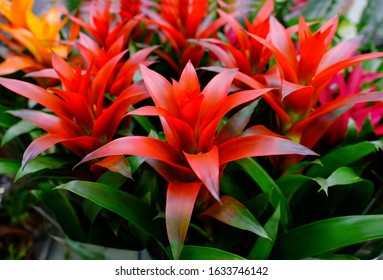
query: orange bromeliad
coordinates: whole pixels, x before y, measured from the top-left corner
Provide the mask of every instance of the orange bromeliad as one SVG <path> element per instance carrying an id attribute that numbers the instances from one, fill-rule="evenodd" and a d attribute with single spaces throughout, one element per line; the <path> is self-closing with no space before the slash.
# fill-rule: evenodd
<path id="1" fill-rule="evenodd" d="M 6 22 L 0 22 L 0 39 L 8 46 L 8 51 L 0 55 L 5 59 L 0 65 L 0 75 L 10 74 L 15 72 L 21 70 L 27 73 L 34 71 L 43 69 L 51 66 L 51 51 L 66 59 L 70 50 L 69 46 L 63 45 L 60 41 L 60 33 L 67 21 L 67 18 L 61 19 L 65 11 L 63 7 L 53 7 L 39 17 L 32 12 L 34 0 L 15 0 L 11 1 L 3 0 L 0 3 L 0 12 Z M 68 35 L 68 39 L 74 39 L 77 33 L 73 29 L 72 33 Z"/>

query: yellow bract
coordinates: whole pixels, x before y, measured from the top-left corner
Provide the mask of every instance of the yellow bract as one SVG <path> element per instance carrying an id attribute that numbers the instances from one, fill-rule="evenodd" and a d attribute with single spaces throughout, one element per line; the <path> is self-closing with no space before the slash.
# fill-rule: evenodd
<path id="1" fill-rule="evenodd" d="M 33 9 L 34 0 L 0 0 L 0 9 L 2 16 L 9 22 L 5 23 L 0 23 L 0 30 L 6 33 L 8 37 L 18 44 L 17 51 L 14 44 L 10 45 L 5 42 L 12 51 L 4 55 L 5 62 L 13 56 L 17 56 L 21 59 L 26 59 L 25 50 L 27 50 L 36 62 L 33 66 L 34 70 L 49 67 L 51 66 L 51 52 L 52 50 L 60 56 L 66 58 L 69 52 L 69 47 L 60 44 L 60 31 L 67 22 L 67 18 L 61 19 L 63 13 L 56 7 L 52 7 L 45 13 L 39 17 L 33 13 Z M 25 70 L 22 65 L 30 65 L 30 60 L 28 64 L 22 63 L 12 69 L 8 68 L 8 72 L 14 70 Z M 5 74 L 2 70 L 3 62 L 0 66 L 0 73 Z"/>

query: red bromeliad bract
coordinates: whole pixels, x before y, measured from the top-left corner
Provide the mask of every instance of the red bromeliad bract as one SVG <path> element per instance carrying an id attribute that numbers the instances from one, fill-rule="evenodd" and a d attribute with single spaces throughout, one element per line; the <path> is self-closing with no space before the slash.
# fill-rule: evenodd
<path id="1" fill-rule="evenodd" d="M 62 89 L 54 88 L 47 90 L 38 86 L 23 81 L 5 78 L 0 78 L 0 84 L 12 91 L 38 103 L 50 111 L 50 113 L 36 110 L 26 109 L 10 111 L 12 114 L 28 121 L 43 129 L 48 133 L 34 140 L 25 151 L 22 164 L 23 167 L 31 160 L 44 151 L 56 144 L 61 143 L 77 155 L 82 157 L 111 140 L 114 136 L 119 124 L 130 106 L 148 97 L 147 89 L 140 83 L 133 84 L 132 78 L 139 62 L 144 63 L 145 57 L 137 53 L 140 59 L 135 65 L 129 60 L 124 63 L 131 68 L 125 68 L 129 75 L 125 76 L 124 82 L 129 82 L 129 84 L 118 85 L 120 90 L 112 102 L 106 103 L 105 93 L 109 81 L 114 79 L 113 74 L 116 66 L 126 51 L 109 60 L 97 73 L 92 75 L 92 67 L 84 72 L 80 67 L 74 68 L 58 56 L 53 53 L 52 58 L 52 63 L 56 73 L 62 84 Z M 133 55 L 132 62 L 135 59 Z"/>

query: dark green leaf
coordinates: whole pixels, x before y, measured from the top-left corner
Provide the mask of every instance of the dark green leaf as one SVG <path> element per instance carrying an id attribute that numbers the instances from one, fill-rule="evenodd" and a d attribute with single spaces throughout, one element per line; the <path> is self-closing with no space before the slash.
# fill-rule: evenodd
<path id="1" fill-rule="evenodd" d="M 17 160 L 9 159 L 0 159 L 0 174 L 16 174 L 19 169 L 21 165 L 21 162 Z"/>
<path id="2" fill-rule="evenodd" d="M 264 228 L 271 240 L 263 238 L 259 238 L 252 249 L 248 257 L 248 259 L 252 259 L 263 260 L 268 259 L 276 239 L 278 231 L 281 214 L 280 209 L 280 207 L 277 207 L 277 208 L 271 217 L 266 224 Z"/>
<path id="3" fill-rule="evenodd" d="M 119 189 L 127 180 L 127 178 L 121 174 L 110 171 L 106 171 L 99 179 L 98 182 L 104 184 L 106 184 L 116 189 Z M 85 200 L 83 203 L 83 209 L 84 213 L 89 219 L 89 220 L 93 223 L 99 212 L 101 211 L 102 207 L 99 205 L 95 203 L 90 200 Z"/>
<path id="4" fill-rule="evenodd" d="M 254 181 L 259 185 L 263 192 L 268 193 L 270 197 L 270 202 L 272 206 L 276 209 L 280 204 L 281 210 L 281 223 L 285 228 L 289 224 L 290 216 L 291 215 L 287 200 L 282 192 L 279 187 L 272 178 L 254 159 L 250 158 L 245 158 L 247 159 L 242 159 L 237 162 Z"/>
<path id="5" fill-rule="evenodd" d="M 340 167 L 349 165 L 376 151 L 378 148 L 379 150 L 381 144 L 377 142 L 368 142 L 366 141 L 355 144 L 342 147 L 329 152 L 321 158 L 322 166 L 316 165 L 312 166 L 305 175 L 309 177 L 318 177 L 327 178 L 335 170 Z"/>
<path id="6" fill-rule="evenodd" d="M 57 169 L 62 167 L 69 166 L 67 165 L 73 162 L 73 161 L 70 157 L 62 155 L 61 156 L 57 155 L 44 155 L 37 157 L 29 162 L 25 167 L 24 169 L 19 169 L 16 176 L 15 180 L 18 180 L 24 176 L 33 173 L 47 169 Z"/>
<path id="7" fill-rule="evenodd" d="M 328 219 L 319 221 L 302 226 L 288 232 L 278 238 L 274 246 L 273 257 L 277 259 L 303 259 L 316 256 L 322 254 L 354 244 L 375 239 L 383 238 L 383 215 L 367 215 L 365 216 L 347 216 Z"/>
<path id="8" fill-rule="evenodd" d="M 244 260 L 244 258 L 226 251 L 221 250 L 214 248 L 207 247 L 193 246 L 184 246 L 184 247 L 181 253 L 180 258 L 182 260 Z"/>
<path id="9" fill-rule="evenodd" d="M 82 227 L 76 212 L 73 207 L 67 196 L 62 192 L 53 189 L 53 184 L 49 182 L 39 182 L 39 190 L 33 190 L 32 192 L 36 198 L 42 202 L 44 206 L 48 208 L 49 210 L 55 217 L 63 230 L 68 237 L 74 240 L 81 241 L 86 241 L 85 233 Z"/>
<path id="10" fill-rule="evenodd" d="M 151 209 L 148 205 L 137 198 L 125 192 L 116 189 L 108 185 L 99 183 L 83 181 L 73 181 L 59 186 L 55 189 L 60 189 L 67 190 L 92 201 L 97 204 L 119 215 L 145 232 L 163 242 L 166 238 L 164 237 L 165 229 L 164 223 L 160 223 L 160 219 L 154 219 L 157 213 Z"/>
<path id="11" fill-rule="evenodd" d="M 9 128 L 16 123 L 19 119 L 6 112 L 11 109 L 11 108 L 1 105 L 0 106 L 0 126 L 5 128 Z"/>

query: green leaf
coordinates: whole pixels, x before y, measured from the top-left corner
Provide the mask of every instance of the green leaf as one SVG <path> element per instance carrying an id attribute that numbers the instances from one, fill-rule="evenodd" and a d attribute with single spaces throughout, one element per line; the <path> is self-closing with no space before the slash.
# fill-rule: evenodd
<path id="1" fill-rule="evenodd" d="M 21 165 L 21 162 L 17 160 L 9 159 L 0 159 L 0 174 L 16 174 L 19 169 Z"/>
<path id="2" fill-rule="evenodd" d="M 364 216 L 347 216 L 328 219 L 319 221 L 302 226 L 292 230 L 278 238 L 274 246 L 273 258 L 280 259 L 304 259 L 322 254 L 354 244 L 376 239 L 383 238 L 383 215 L 368 215 Z"/>
<path id="3" fill-rule="evenodd" d="M 250 158 L 246 158 L 238 161 L 237 162 L 254 181 L 259 185 L 263 192 L 268 193 L 270 197 L 270 203 L 276 210 L 280 204 L 281 210 L 281 223 L 284 228 L 288 226 L 291 214 L 286 197 L 284 195 L 278 186 L 272 178 L 254 159 Z"/>
<path id="4" fill-rule="evenodd" d="M 65 184 L 60 185 L 55 189 L 61 189 L 70 191 L 78 195 L 90 200 L 99 205 L 119 215 L 153 237 L 160 241 L 166 240 L 165 234 L 165 226 L 159 218 L 155 220 L 156 212 L 152 210 L 149 206 L 137 198 L 127 193 L 105 184 L 92 182 L 75 180 Z"/>
<path id="5" fill-rule="evenodd" d="M 28 174 L 34 173 L 47 169 L 56 169 L 61 168 L 67 166 L 74 161 L 71 157 L 63 155 L 43 155 L 38 157 L 37 157 L 32 160 L 26 165 L 24 169 L 19 169 L 16 175 L 15 181 L 16 181 Z"/>
<path id="6" fill-rule="evenodd" d="M 37 127 L 33 124 L 27 121 L 23 120 L 21 120 L 14 125 L 9 128 L 4 135 L 2 140 L 1 142 L 1 146 L 5 145 L 7 143 L 17 137 L 25 133 L 27 133 Z"/>
<path id="7" fill-rule="evenodd" d="M 192 246 L 188 245 L 183 247 L 180 257 L 181 260 L 245 260 L 244 258 L 229 252 L 210 247 Z"/>
<path id="8" fill-rule="evenodd" d="M 281 211 L 280 207 L 277 207 L 277 208 L 271 217 L 266 224 L 264 228 L 271 240 L 263 238 L 259 238 L 257 241 L 249 254 L 248 259 L 266 260 L 269 257 L 277 236 L 279 225 L 281 215 Z"/>
<path id="9" fill-rule="evenodd" d="M 9 128 L 16 123 L 19 119 L 15 117 L 8 113 L 6 112 L 13 108 L 11 108 L 1 105 L 0 106 L 0 126 L 5 128 Z"/>
<path id="10" fill-rule="evenodd" d="M 53 189 L 54 185 L 50 182 L 39 182 L 38 185 L 40 189 L 38 190 L 33 190 L 32 193 L 35 197 L 43 203 L 55 217 L 63 230 L 68 237 L 74 240 L 81 241 L 85 241 L 86 237 L 77 214 L 67 196 L 62 192 Z"/>
<path id="11" fill-rule="evenodd" d="M 289 202 L 293 196 L 302 186 L 308 182 L 312 182 L 312 178 L 303 175 L 297 174 L 295 175 L 286 175 L 277 179 L 276 182 L 287 199 Z"/>
<path id="12" fill-rule="evenodd" d="M 216 203 L 202 213 L 201 215 L 206 215 L 214 218 L 231 226 L 241 229 L 250 231 L 260 236 L 268 239 L 270 238 L 267 233 L 264 229 L 255 218 L 248 209 L 239 202 L 233 198 L 229 196 L 222 196 L 221 201 Z"/>
<path id="13" fill-rule="evenodd" d="M 379 147 L 379 143 L 375 142 L 366 142 L 359 142 L 359 143 L 342 147 L 329 152 L 321 158 L 322 166 L 316 165 L 312 166 L 307 172 L 306 175 L 309 177 L 320 177 L 325 178 L 329 176 L 333 171 L 340 167 L 349 165 L 376 151 Z"/>
<path id="14" fill-rule="evenodd" d="M 127 178 L 121 174 L 110 171 L 106 171 L 98 180 L 98 182 L 103 184 L 107 184 L 110 186 L 114 187 L 115 189 L 119 189 L 127 180 Z M 85 200 L 82 205 L 84 213 L 89 219 L 92 223 L 93 223 L 102 208 L 101 206 L 95 203 L 90 200 Z"/>
<path id="15" fill-rule="evenodd" d="M 340 185 L 346 185 L 353 184 L 358 182 L 365 181 L 357 175 L 352 168 L 344 166 L 339 168 L 332 173 L 327 179 L 321 178 L 311 178 L 315 181 L 321 186 L 321 190 L 325 191 L 326 195 L 328 195 L 328 188 L 333 186 Z"/>
<path id="16" fill-rule="evenodd" d="M 68 238 L 65 239 L 56 237 L 54 239 L 67 245 L 77 254 L 84 260 L 139 260 L 140 255 L 140 251 L 118 249 L 109 247 L 105 247 L 93 244 L 78 242 L 72 240 Z"/>

